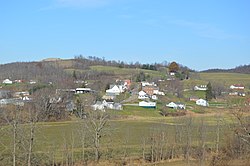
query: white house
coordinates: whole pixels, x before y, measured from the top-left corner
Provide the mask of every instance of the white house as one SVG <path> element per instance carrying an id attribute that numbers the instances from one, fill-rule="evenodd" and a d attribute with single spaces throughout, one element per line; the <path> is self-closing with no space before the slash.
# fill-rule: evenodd
<path id="1" fill-rule="evenodd" d="M 200 99 L 196 101 L 196 105 L 208 107 L 206 106 L 209 106 L 209 104 L 206 100 L 202 99 Z"/>
<path id="2" fill-rule="evenodd" d="M 233 84 L 235 85 L 231 85 L 230 88 L 230 89 L 243 90 L 244 90 L 245 87 L 243 85 L 237 84 Z"/>
<path id="3" fill-rule="evenodd" d="M 75 91 L 76 94 L 81 94 L 94 92 L 95 91 L 89 88 L 76 88 Z"/>
<path id="4" fill-rule="evenodd" d="M 26 96 L 21 99 L 24 101 L 30 101 L 32 99 L 27 96 Z"/>
<path id="5" fill-rule="evenodd" d="M 182 103 L 178 102 L 178 103 L 171 102 L 165 106 L 167 106 L 167 107 L 175 109 L 186 109 L 186 105 Z"/>
<path id="6" fill-rule="evenodd" d="M 207 89 L 207 85 L 201 85 L 199 86 L 195 86 L 194 89 L 196 91 L 206 91 Z"/>
<path id="7" fill-rule="evenodd" d="M 104 99 L 101 103 L 101 101 L 97 101 L 93 106 L 92 104 L 92 108 L 95 110 L 98 110 L 105 111 L 105 108 L 115 110 L 122 110 L 123 108 L 121 104 L 119 103 L 110 102 L 106 102 Z"/>
<path id="8" fill-rule="evenodd" d="M 13 84 L 13 81 L 9 80 L 10 79 L 5 79 L 5 81 L 4 79 L 2 83 L 5 84 Z"/>
<path id="9" fill-rule="evenodd" d="M 123 109 L 122 104 L 118 103 L 110 103 L 107 108 L 109 109 L 116 110 L 122 110 Z"/>
<path id="10" fill-rule="evenodd" d="M 121 90 L 117 85 L 115 85 L 110 89 L 106 90 L 106 93 L 109 95 L 118 95 L 123 92 Z"/>
<path id="11" fill-rule="evenodd" d="M 162 92 L 157 89 L 155 90 L 153 90 L 153 92 L 155 95 L 159 95 L 164 96 L 165 95 L 164 92 Z"/>
<path id="12" fill-rule="evenodd" d="M 140 107 L 149 108 L 156 108 L 156 102 L 150 102 L 143 101 L 139 102 L 139 104 Z"/>
<path id="13" fill-rule="evenodd" d="M 177 109 L 177 107 L 178 107 L 176 103 L 172 102 L 170 102 L 170 103 L 166 105 L 166 106 L 170 108 Z"/>
<path id="14" fill-rule="evenodd" d="M 138 99 L 145 100 L 143 99 L 148 99 L 149 98 L 146 92 L 142 91 L 141 90 L 138 94 Z"/>
<path id="15" fill-rule="evenodd" d="M 118 89 L 119 88 L 121 93 L 125 92 L 126 88 L 127 89 L 125 85 L 118 85 Z"/>
<path id="16" fill-rule="evenodd" d="M 171 76 L 175 76 L 176 73 L 174 72 L 170 72 L 169 75 Z"/>
<path id="17" fill-rule="evenodd" d="M 186 109 L 186 105 L 183 103 L 177 102 L 179 103 L 175 103 L 177 104 L 177 108 L 180 109 Z"/>
<path id="18" fill-rule="evenodd" d="M 95 110 L 99 110 L 104 111 L 105 107 L 103 103 L 104 102 L 98 101 L 93 105 L 92 104 L 92 108 Z"/>
<path id="19" fill-rule="evenodd" d="M 32 80 L 31 81 L 30 79 L 29 84 L 36 84 L 36 81 Z"/>
<path id="20" fill-rule="evenodd" d="M 142 87 L 149 86 L 157 86 L 153 81 L 152 83 L 146 82 L 141 82 Z"/>

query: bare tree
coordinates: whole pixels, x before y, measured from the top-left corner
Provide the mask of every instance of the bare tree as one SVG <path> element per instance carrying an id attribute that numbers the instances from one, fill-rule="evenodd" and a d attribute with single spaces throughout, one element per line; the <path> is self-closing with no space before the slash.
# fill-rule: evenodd
<path id="1" fill-rule="evenodd" d="M 19 151 L 18 150 L 20 146 L 20 134 L 22 133 L 21 130 L 21 114 L 21 108 L 18 106 L 10 106 L 12 107 L 7 107 L 5 113 L 4 113 L 7 124 L 9 124 L 11 127 L 11 132 L 12 138 L 11 147 L 12 161 L 12 165 L 15 166 L 17 165 L 17 160 Z"/>
<path id="2" fill-rule="evenodd" d="M 30 108 L 28 109 L 29 113 L 29 120 L 28 124 L 29 128 L 28 143 L 28 161 L 27 165 L 30 166 L 32 165 L 32 158 L 34 143 L 36 128 L 37 128 L 38 116 L 39 114 L 37 110 Z"/>
<path id="3" fill-rule="evenodd" d="M 221 132 L 220 134 L 221 128 L 221 122 L 222 118 L 221 120 L 221 114 L 219 113 L 217 113 L 216 118 L 216 154 L 219 154 L 220 138 Z"/>
<path id="4" fill-rule="evenodd" d="M 192 117 L 190 116 L 185 119 L 186 133 L 186 144 L 185 151 L 184 155 L 187 162 L 187 165 L 190 165 L 191 148 L 192 140 Z"/>
<path id="5" fill-rule="evenodd" d="M 183 93 L 182 95 L 183 89 L 183 85 L 180 80 L 171 80 L 171 82 L 170 80 L 166 86 L 167 90 L 173 94 L 174 95 L 175 95 L 180 98 L 181 96 L 182 98 Z"/>
<path id="6" fill-rule="evenodd" d="M 109 120 L 109 115 L 108 113 L 104 111 L 94 110 L 91 109 L 91 105 L 95 102 L 95 96 L 92 94 L 84 94 L 77 97 L 77 103 L 78 113 L 80 110 L 80 118 L 82 119 L 80 124 L 83 125 L 83 130 L 86 130 L 86 133 L 85 133 L 83 133 L 82 144 L 83 148 L 82 146 L 83 152 L 82 150 L 83 156 L 85 152 L 84 150 L 85 142 L 85 138 L 86 134 L 89 138 L 91 142 L 89 145 L 93 147 L 95 156 L 95 161 L 98 162 L 100 158 L 101 154 L 101 146 L 100 142 L 105 134 L 107 126 L 107 124 Z"/>
<path id="7" fill-rule="evenodd" d="M 34 109 L 38 111 L 39 115 L 38 116 L 38 121 L 54 121 L 62 119 L 66 119 L 68 114 L 66 113 L 65 104 L 63 98 L 64 97 L 59 96 L 55 93 L 55 89 L 51 88 L 44 88 L 37 91 L 33 94 L 34 97 L 33 102 L 35 103 L 34 108 Z"/>
<path id="8" fill-rule="evenodd" d="M 98 162 L 100 158 L 101 154 L 100 150 L 101 148 L 100 142 L 103 136 L 105 136 L 105 128 L 107 124 L 109 117 L 109 116 L 106 112 L 100 111 L 98 111 L 88 110 L 86 121 L 85 125 L 89 133 L 89 136 L 92 138 L 94 151 L 95 153 L 95 161 Z"/>
<path id="9" fill-rule="evenodd" d="M 206 126 L 204 122 L 204 119 L 202 118 L 200 123 L 199 130 L 199 152 L 198 150 L 199 154 L 199 165 L 202 166 L 204 165 L 205 155 L 205 150 L 206 134 Z"/>
<path id="10" fill-rule="evenodd" d="M 225 83 L 219 82 L 212 82 L 212 88 L 213 86 L 212 90 L 212 94 L 213 93 L 215 97 L 219 97 L 222 96 L 223 92 L 227 91 L 226 90 L 226 88 Z"/>
<path id="11" fill-rule="evenodd" d="M 242 109 L 238 109 L 240 110 L 236 110 L 233 112 L 233 116 L 237 119 L 236 120 L 238 123 L 238 125 L 234 131 L 235 135 L 239 137 L 243 142 L 249 146 L 250 146 L 250 126 L 248 122 L 249 122 L 249 119 L 248 118 L 244 116 L 244 110 Z M 250 109 L 248 108 L 247 108 L 248 110 Z"/>

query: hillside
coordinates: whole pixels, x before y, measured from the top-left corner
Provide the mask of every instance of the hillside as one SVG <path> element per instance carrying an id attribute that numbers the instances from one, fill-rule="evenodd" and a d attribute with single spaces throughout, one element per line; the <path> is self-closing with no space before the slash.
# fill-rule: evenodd
<path id="1" fill-rule="evenodd" d="M 190 143 L 190 156 L 193 156 L 189 163 L 194 166 L 199 160 L 197 156 L 201 149 L 205 152 L 212 152 L 203 156 L 208 166 L 216 150 L 218 133 L 213 131 L 219 131 L 221 154 L 228 143 L 223 140 L 228 138 L 228 134 L 233 135 L 232 139 L 239 139 L 234 133 L 234 128 L 228 130 L 227 126 L 237 123 L 232 116 L 230 111 L 234 109 L 231 105 L 242 104 L 249 97 L 250 81 L 250 74 L 207 72 L 196 72 L 188 71 L 188 79 L 178 79 L 177 74 L 183 74 L 183 70 L 179 70 L 172 76 L 166 66 L 159 64 L 148 65 L 136 64 L 128 64 L 121 62 L 112 62 L 94 58 L 90 59 L 78 58 L 67 60 L 51 59 L 39 62 L 13 63 L 0 65 L 0 79 L 10 78 L 12 80 L 24 78 L 24 82 L 8 85 L 2 82 L 1 89 L 3 93 L 23 91 L 33 92 L 28 96 L 32 99 L 26 102 L 19 110 L 13 109 L 12 105 L 6 105 L 0 108 L 0 122 L 6 124 L 6 117 L 12 118 L 16 111 L 20 111 L 22 122 L 28 125 L 18 125 L 18 129 L 25 132 L 17 141 L 29 140 L 34 141 L 29 136 L 30 131 L 36 130 L 33 155 L 39 157 L 41 165 L 55 165 L 53 159 L 59 165 L 68 161 L 81 165 L 83 160 L 91 164 L 94 160 L 93 139 L 96 134 L 100 147 L 100 165 L 129 165 L 123 163 L 127 161 L 144 165 L 158 163 L 164 165 L 185 165 L 186 159 L 182 149 L 186 149 Z M 209 81 L 222 92 L 227 92 L 218 95 L 218 98 L 209 101 L 209 107 L 203 107 L 190 100 L 191 97 L 206 98 L 206 92 L 193 90 L 196 85 L 207 85 Z M 6 149 L 1 157 L 0 153 L 1 163 L 8 165 L 10 159 L 3 156 L 12 156 L 11 146 L 14 125 L 9 125 L 1 129 L 0 149 Z M 155 108 L 144 108 L 137 104 L 143 100 L 138 95 L 141 90 L 150 93 L 152 86 L 165 94 L 156 93 Z M 107 96 L 106 90 L 114 84 L 121 84 L 124 80 L 132 81 L 130 87 L 110 101 L 106 102 L 102 97 Z M 241 83 L 245 86 L 246 97 L 238 96 L 229 97 L 229 85 Z M 109 103 L 122 104 L 122 109 L 116 110 L 106 106 L 103 111 L 94 111 L 89 107 L 96 103 Z M 167 106 L 169 102 L 184 103 L 185 108 L 181 109 Z M 34 108 L 37 112 L 34 118 L 41 118 L 36 122 L 31 124 L 28 118 L 33 116 L 30 111 Z M 24 164 L 26 153 L 20 153 L 26 149 L 20 149 L 16 155 Z M 95 133 L 96 122 L 106 123 L 99 133 Z M 77 93 L 78 87 L 90 88 L 94 92 Z M 146 88 L 142 86 L 142 82 L 154 83 Z M 29 79 L 36 80 L 38 84 L 28 84 Z M 153 100 L 153 96 L 146 96 L 148 100 Z M 2 103 L 9 100 L 3 98 Z M 168 156 L 174 152 L 175 156 Z M 242 110 L 244 105 L 239 105 Z M 73 156 L 70 160 L 67 156 Z M 36 124 L 37 128 L 31 126 Z"/>
<path id="2" fill-rule="evenodd" d="M 223 73 L 221 72 L 226 73 L 237 73 L 250 74 L 250 65 L 241 65 L 243 66 L 239 66 L 232 69 L 210 69 L 202 71 L 202 72 L 213 73 Z"/>

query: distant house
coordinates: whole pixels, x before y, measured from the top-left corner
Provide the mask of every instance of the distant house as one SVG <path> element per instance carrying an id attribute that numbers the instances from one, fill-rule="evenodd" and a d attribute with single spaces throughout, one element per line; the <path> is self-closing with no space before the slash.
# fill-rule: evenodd
<path id="1" fill-rule="evenodd" d="M 17 98 L 28 96 L 29 96 L 29 92 L 27 91 L 24 91 L 20 92 L 15 92 L 13 96 Z"/>
<path id="2" fill-rule="evenodd" d="M 25 96 L 21 99 L 24 101 L 30 101 L 32 99 L 27 96 Z"/>
<path id="3" fill-rule="evenodd" d="M 29 84 L 36 84 L 37 82 L 33 80 L 31 80 L 30 79 Z"/>
<path id="4" fill-rule="evenodd" d="M 171 102 L 165 106 L 167 106 L 167 107 L 175 109 L 186 109 L 186 105 L 184 103 L 176 102 L 178 103 Z"/>
<path id="5" fill-rule="evenodd" d="M 108 94 L 109 95 L 105 95 L 101 98 L 104 100 L 106 100 L 113 101 L 116 97 L 116 95 Z"/>
<path id="6" fill-rule="evenodd" d="M 243 85 L 239 84 L 233 84 L 235 85 L 231 85 L 230 88 L 230 89 L 237 90 L 244 90 L 245 88 Z"/>
<path id="7" fill-rule="evenodd" d="M 143 101 L 139 102 L 139 104 L 140 107 L 149 108 L 156 108 L 156 102 L 150 102 Z"/>
<path id="8" fill-rule="evenodd" d="M 99 110 L 103 111 L 105 108 L 104 104 L 102 103 L 104 102 L 98 101 L 93 105 L 92 104 L 92 108 L 95 110 Z"/>
<path id="9" fill-rule="evenodd" d="M 229 96 L 238 96 L 238 92 L 231 92 L 230 91 Z"/>
<path id="10" fill-rule="evenodd" d="M 175 76 L 176 72 L 171 71 L 169 74 L 171 76 Z"/>
<path id="11" fill-rule="evenodd" d="M 141 90 L 138 94 L 138 99 L 145 100 L 143 99 L 148 99 L 149 97 L 146 92 L 142 91 Z"/>
<path id="12" fill-rule="evenodd" d="M 121 89 L 116 85 L 113 86 L 113 87 L 107 90 L 106 89 L 106 93 L 109 97 L 109 94 L 111 96 L 116 95 L 120 95 L 120 93 L 122 93 Z"/>
<path id="13" fill-rule="evenodd" d="M 153 94 L 158 95 L 164 96 L 166 94 L 163 92 L 159 91 L 159 89 L 154 89 L 153 92 Z"/>
<path id="14" fill-rule="evenodd" d="M 122 86 L 123 88 L 123 90 L 127 90 L 130 89 L 131 84 L 131 80 L 116 80 L 116 82 L 117 84 Z"/>
<path id="15" fill-rule="evenodd" d="M 13 81 L 9 80 L 10 79 L 5 79 L 5 81 L 4 79 L 2 83 L 5 84 L 13 84 Z"/>
<path id="16" fill-rule="evenodd" d="M 201 85 L 199 86 L 195 86 L 194 89 L 196 91 L 206 91 L 207 89 L 207 85 Z"/>
<path id="17" fill-rule="evenodd" d="M 195 101 L 195 102 L 200 99 L 196 96 L 192 96 L 188 99 L 191 101 Z"/>
<path id="18" fill-rule="evenodd" d="M 90 89 L 90 88 L 76 88 L 75 93 L 78 94 L 91 93 L 93 93 L 95 91 Z"/>
<path id="19" fill-rule="evenodd" d="M 143 81 L 142 83 L 141 81 L 141 85 L 142 87 L 149 86 L 158 86 L 153 82 L 151 82 L 151 83 Z"/>
<path id="20" fill-rule="evenodd" d="M 85 84 L 86 86 L 86 82 L 82 80 L 75 80 L 74 83 L 77 84 Z"/>
<path id="21" fill-rule="evenodd" d="M 209 104 L 206 100 L 202 99 L 200 99 L 196 101 L 196 105 L 202 106 L 206 107 L 210 105 Z"/>
<path id="22" fill-rule="evenodd" d="M 111 104 L 110 104 L 108 109 L 117 110 L 123 110 L 122 104 L 118 103 L 113 103 Z"/>
<path id="23" fill-rule="evenodd" d="M 130 87 L 131 85 L 131 80 L 124 80 L 124 85 Z"/>
<path id="24" fill-rule="evenodd" d="M 141 88 L 143 89 L 142 90 L 148 94 L 150 96 L 154 95 L 154 91 L 157 90 L 158 90 L 160 89 L 156 86 L 145 86 Z"/>
<path id="25" fill-rule="evenodd" d="M 106 100 L 101 101 L 103 102 L 99 101 L 97 101 L 93 106 L 92 104 L 92 108 L 95 110 L 99 110 L 104 111 L 106 109 L 118 110 L 122 110 L 123 108 L 121 104 L 119 103 L 110 102 L 106 102 Z"/>
<path id="26" fill-rule="evenodd" d="M 177 108 L 180 109 L 186 109 L 186 105 L 183 103 L 179 102 L 175 103 L 177 104 Z"/>
<path id="27" fill-rule="evenodd" d="M 25 81 L 23 80 L 15 80 L 14 83 L 23 83 Z"/>
<path id="28" fill-rule="evenodd" d="M 166 105 L 166 106 L 170 108 L 177 109 L 177 104 L 173 102 L 170 102 L 170 103 Z"/>

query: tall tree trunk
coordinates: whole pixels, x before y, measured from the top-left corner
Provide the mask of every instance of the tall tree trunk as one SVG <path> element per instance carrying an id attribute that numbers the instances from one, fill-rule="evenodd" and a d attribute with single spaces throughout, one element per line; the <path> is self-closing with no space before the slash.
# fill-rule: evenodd
<path id="1" fill-rule="evenodd" d="M 13 166 L 16 166 L 16 141 L 17 137 L 16 139 L 17 135 L 17 124 L 16 120 L 14 120 L 13 125 Z"/>
<path id="2" fill-rule="evenodd" d="M 99 132 L 96 132 L 95 135 L 95 161 L 98 162 L 99 160 L 99 156 L 100 158 L 99 154 L 100 156 L 99 151 Z"/>
<path id="3" fill-rule="evenodd" d="M 31 160 L 32 152 L 33 148 L 34 136 L 35 127 L 33 122 L 30 123 L 32 123 L 31 126 L 30 133 L 29 144 L 28 159 L 28 166 L 31 166 Z"/>
<path id="4" fill-rule="evenodd" d="M 216 132 L 216 153 L 218 154 L 219 153 L 219 149 L 220 137 L 220 122 L 221 118 L 220 120 L 220 115 L 217 114 L 216 120 L 217 118 Z"/>

